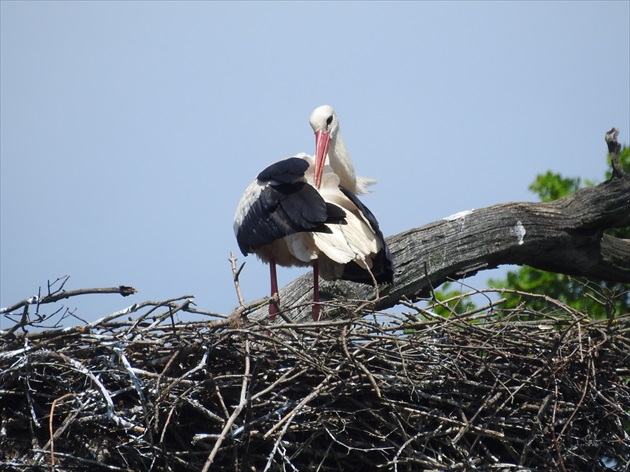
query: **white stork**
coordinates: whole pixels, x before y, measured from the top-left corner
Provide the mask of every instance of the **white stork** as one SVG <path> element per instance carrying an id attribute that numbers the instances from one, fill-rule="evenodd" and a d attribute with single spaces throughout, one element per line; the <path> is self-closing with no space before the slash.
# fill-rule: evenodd
<path id="1" fill-rule="evenodd" d="M 328 280 L 342 279 L 369 284 L 393 283 L 393 267 L 392 258 L 376 219 L 369 209 L 355 195 L 367 192 L 367 186 L 373 183 L 372 179 L 356 177 L 353 166 L 340 133 L 338 119 L 331 106 L 320 106 L 311 114 L 310 123 L 316 135 L 316 153 L 314 157 L 302 154 L 276 162 L 262 171 L 246 190 L 239 203 L 234 220 L 234 229 L 239 247 L 244 255 L 254 253 L 263 261 L 270 264 L 271 296 L 278 294 L 276 266 L 313 266 L 314 280 L 313 319 L 318 321 L 320 313 L 318 276 Z M 272 302 L 269 307 L 270 321 L 274 320 L 279 308 Z"/>

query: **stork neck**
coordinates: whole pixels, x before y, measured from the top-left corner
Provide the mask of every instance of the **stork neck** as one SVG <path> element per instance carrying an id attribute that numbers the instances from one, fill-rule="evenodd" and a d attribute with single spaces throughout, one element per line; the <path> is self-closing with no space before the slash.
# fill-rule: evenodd
<path id="1" fill-rule="evenodd" d="M 338 132 L 335 138 L 331 141 L 328 153 L 328 160 L 335 173 L 337 174 L 340 180 L 340 185 L 351 192 L 356 194 L 356 176 L 352 160 L 351 160 L 340 132 Z"/>

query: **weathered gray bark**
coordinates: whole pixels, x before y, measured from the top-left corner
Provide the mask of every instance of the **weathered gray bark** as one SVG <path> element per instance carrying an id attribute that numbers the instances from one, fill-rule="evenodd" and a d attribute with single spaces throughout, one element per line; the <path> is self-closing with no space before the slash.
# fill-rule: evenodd
<path id="1" fill-rule="evenodd" d="M 506 203 L 467 212 L 392 236 L 387 240 L 395 261 L 395 283 L 391 286 L 381 287 L 378 300 L 370 307 L 379 310 L 395 306 L 402 297 L 413 299 L 450 279 L 457 279 L 473 275 L 479 271 L 506 264 L 527 265 L 539 269 L 572 275 L 590 277 L 616 282 L 630 283 L 630 241 L 602 234 L 606 229 L 630 226 L 630 175 L 623 174 L 617 170 L 611 179 L 595 187 L 583 189 L 563 199 L 547 203 Z M 281 307 L 286 310 L 285 315 L 294 320 L 310 319 L 310 302 L 312 298 L 312 276 L 308 273 L 292 282 L 280 291 Z M 360 302 L 375 299 L 374 287 L 342 281 L 320 283 L 321 300 L 354 299 Z M 268 313 L 265 307 L 251 314 L 249 318 L 262 318 Z"/>

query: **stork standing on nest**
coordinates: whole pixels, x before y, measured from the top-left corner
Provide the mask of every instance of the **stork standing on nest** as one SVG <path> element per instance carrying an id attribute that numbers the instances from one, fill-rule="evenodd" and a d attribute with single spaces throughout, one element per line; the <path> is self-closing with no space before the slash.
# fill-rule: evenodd
<path id="1" fill-rule="evenodd" d="M 367 186 L 375 182 L 371 179 L 357 177 L 340 132 L 338 119 L 332 107 L 324 105 L 314 110 L 309 120 L 316 137 L 316 156 L 302 154 L 276 162 L 262 171 L 246 190 L 241 199 L 234 218 L 234 229 L 239 247 L 244 255 L 254 253 L 262 260 L 270 264 L 271 296 L 277 296 L 278 290 L 276 266 L 312 266 L 314 283 L 313 308 L 312 315 L 314 320 L 320 320 L 319 294 L 319 275 L 328 280 L 341 279 L 374 285 L 393 282 L 393 267 L 392 258 L 376 219 L 372 213 L 355 195 L 367 193 Z M 270 321 L 274 320 L 279 307 L 272 301 L 269 307 Z"/>

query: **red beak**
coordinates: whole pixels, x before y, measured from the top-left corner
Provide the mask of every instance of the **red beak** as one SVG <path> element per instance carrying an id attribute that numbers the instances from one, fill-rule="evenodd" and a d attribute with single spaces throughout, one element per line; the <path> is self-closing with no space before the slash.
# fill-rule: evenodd
<path id="1" fill-rule="evenodd" d="M 315 177 L 315 186 L 319 189 L 329 145 L 330 139 L 330 133 L 319 130 L 315 132 L 316 142 L 316 147 L 315 170 L 314 169 Z"/>

